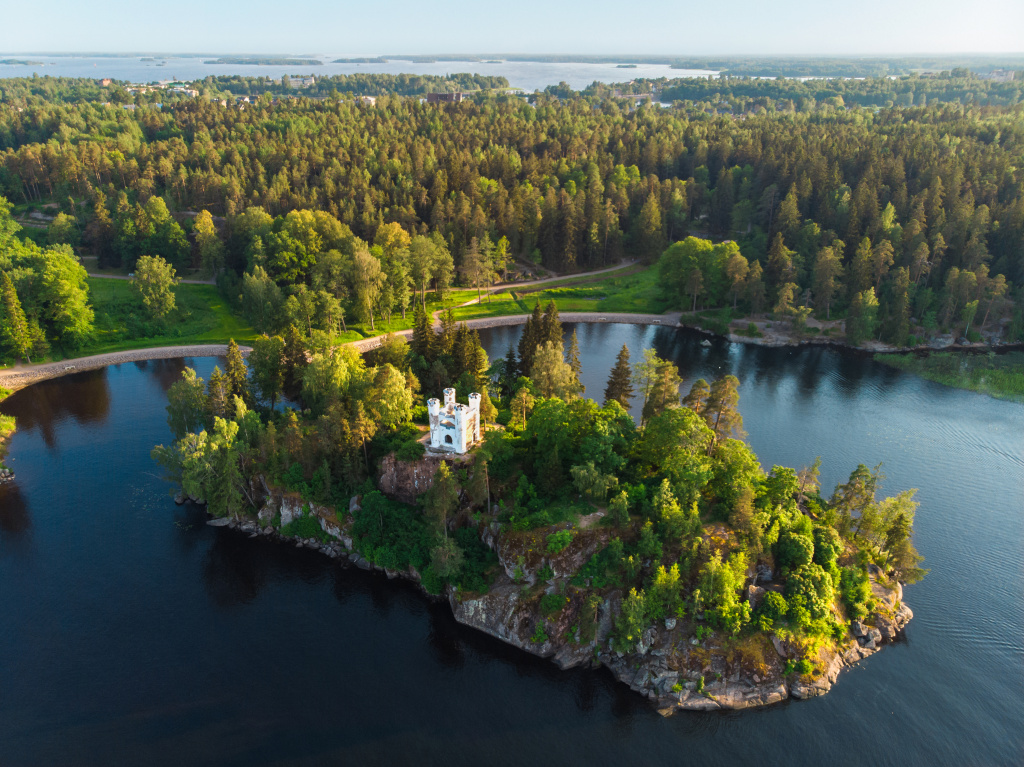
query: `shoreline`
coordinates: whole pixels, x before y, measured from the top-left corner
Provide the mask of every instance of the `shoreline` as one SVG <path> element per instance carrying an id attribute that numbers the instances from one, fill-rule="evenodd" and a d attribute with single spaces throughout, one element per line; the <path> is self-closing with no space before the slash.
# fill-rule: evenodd
<path id="1" fill-rule="evenodd" d="M 15 392 L 32 384 L 75 373 L 119 364 L 149 360 L 194 357 L 214 357 L 226 355 L 227 344 L 169 346 L 105 353 L 55 362 L 12 367 L 0 370 L 0 386 Z M 250 347 L 239 346 L 244 355 L 251 351 Z"/>
<path id="2" fill-rule="evenodd" d="M 1024 344 L 1002 344 L 995 346 L 986 344 L 897 347 L 875 342 L 870 346 L 851 346 L 838 338 L 812 337 L 796 339 L 783 334 L 760 337 L 743 336 L 732 332 L 725 335 L 694 325 L 682 323 L 684 314 L 679 312 L 660 314 L 631 313 L 565 312 L 559 315 L 563 323 L 589 323 L 628 324 L 688 329 L 712 338 L 722 339 L 730 342 L 770 348 L 813 346 L 827 346 L 868 355 L 942 352 L 975 353 L 1024 349 Z M 0 385 L 14 392 L 32 384 L 70 374 L 124 363 L 160 359 L 225 356 L 227 344 L 167 346 L 105 353 L 53 362 L 0 369 Z M 530 313 L 459 320 L 471 329 L 523 325 L 531 317 Z M 388 332 L 368 338 L 342 344 L 362 353 L 379 348 Z M 412 336 L 412 328 L 389 333 L 394 336 L 408 338 Z M 239 345 L 243 355 L 251 351 L 251 347 Z M 434 322 L 435 330 L 440 324 L 435 311 Z"/>
<path id="3" fill-rule="evenodd" d="M 351 529 L 352 518 L 261 482 L 264 503 L 255 515 L 215 518 L 206 513 L 208 526 L 229 528 L 252 539 L 262 537 L 280 544 L 313 550 L 335 560 L 340 567 L 383 573 L 390 580 L 409 580 L 428 601 L 447 603 L 457 623 L 489 635 L 510 646 L 554 663 L 560 670 L 607 667 L 615 679 L 648 700 L 658 713 L 667 717 L 679 711 L 741 710 L 765 707 L 790 699 L 805 700 L 829 693 L 843 670 L 903 639 L 906 626 L 914 614 L 903 601 L 902 583 L 890 587 L 880 583 L 876 573 L 871 576 L 871 589 L 879 604 L 878 611 L 863 621 L 853 621 L 846 643 L 819 656 L 819 670 L 809 677 L 781 671 L 800 655 L 798 648 L 784 638 L 765 635 L 776 671 L 755 673 L 742 668 L 729 673 L 716 673 L 722 648 L 714 638 L 694 639 L 682 620 L 668 619 L 648 627 L 635 649 L 623 654 L 608 647 L 614 612 L 622 594 L 612 591 L 598 609 L 598 626 L 592 641 L 545 639 L 539 644 L 523 627 L 522 585 L 508 574 L 516 564 L 502 561 L 501 526 L 494 523 L 478 528 L 481 540 L 499 555 L 499 575 L 484 594 L 464 594 L 451 585 L 438 595 L 425 590 L 420 573 L 410 566 L 408 570 L 389 570 L 371 561 L 355 548 Z M 282 535 L 281 530 L 288 521 L 302 515 L 306 506 L 327 540 Z M 668 660 L 705 654 L 700 671 L 686 670 Z M 745 599 L 752 600 L 760 589 L 755 583 L 744 590 Z M 179 493 L 174 502 L 206 504 Z M 350 498 L 349 509 L 359 508 L 361 496 Z"/>

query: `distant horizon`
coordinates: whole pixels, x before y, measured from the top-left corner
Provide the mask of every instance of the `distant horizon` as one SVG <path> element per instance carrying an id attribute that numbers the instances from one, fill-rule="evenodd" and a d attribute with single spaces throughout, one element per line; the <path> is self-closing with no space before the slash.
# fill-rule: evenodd
<path id="1" fill-rule="evenodd" d="M 964 57 L 995 58 L 1010 56 L 1024 57 L 1023 49 L 993 52 L 977 51 L 936 51 L 877 53 L 802 53 L 796 54 L 764 52 L 730 53 L 689 53 L 585 52 L 560 51 L 544 52 L 517 51 L 494 52 L 460 52 L 438 51 L 390 53 L 355 51 L 317 52 L 250 50 L 122 50 L 12 50 L 0 49 L 0 55 L 74 56 L 83 57 L 181 56 L 185 57 L 230 56 L 305 57 L 313 58 L 338 56 L 357 57 L 378 57 L 402 60 L 411 57 L 437 57 L 452 58 L 465 56 L 467 61 L 478 58 L 528 57 L 623 58 L 650 59 L 737 59 L 753 57 L 786 60 L 812 59 L 823 60 L 867 59 L 938 58 Z"/>

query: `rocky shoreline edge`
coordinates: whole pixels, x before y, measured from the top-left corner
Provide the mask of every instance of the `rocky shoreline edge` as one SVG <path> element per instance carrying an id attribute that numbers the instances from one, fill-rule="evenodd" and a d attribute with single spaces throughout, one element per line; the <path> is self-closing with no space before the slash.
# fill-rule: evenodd
<path id="1" fill-rule="evenodd" d="M 210 518 L 207 524 L 316 551 L 346 566 L 384 573 L 388 579 L 404 579 L 418 585 L 428 599 L 447 601 L 457 622 L 481 631 L 533 655 L 552 660 L 560 669 L 607 666 L 615 678 L 646 698 L 664 717 L 679 711 L 739 710 L 775 704 L 790 698 L 802 700 L 822 696 L 831 690 L 843 670 L 900 639 L 914 612 L 902 601 L 902 585 L 885 583 L 877 568 L 869 576 L 877 610 L 864 621 L 853 621 L 846 643 L 838 651 L 820 650 L 813 673 L 804 675 L 791 670 L 803 650 L 776 634 L 770 637 L 770 651 L 756 669 L 730 658 L 737 653 L 712 636 L 692 635 L 686 622 L 670 618 L 649 627 L 633 651 L 625 654 L 611 650 L 609 639 L 622 593 L 610 593 L 598 607 L 594 637 L 583 642 L 577 629 L 574 640 L 570 616 L 551 625 L 553 638 L 544 637 L 538 642 L 536 612 L 525 597 L 528 587 L 540 587 L 553 594 L 593 552 L 593 547 L 547 559 L 544 564 L 552 570 L 552 578 L 543 583 L 527 573 L 525 583 L 520 560 L 509 559 L 498 522 L 479 528 L 481 540 L 498 554 L 502 572 L 485 594 L 463 594 L 450 585 L 442 595 L 431 594 L 423 588 L 420 575 L 412 566 L 407 570 L 390 570 L 370 562 L 356 550 L 350 533 L 351 513 L 360 508 L 360 497 L 353 496 L 344 523 L 332 509 L 305 502 L 295 495 L 267 487 L 260 478 L 263 505 L 255 518 Z M 307 513 L 316 517 L 326 540 L 285 536 L 279 530 Z M 756 574 L 745 593 L 753 605 L 765 592 Z M 178 495 L 175 503 L 205 502 Z M 771 589 L 770 573 L 763 582 Z"/>

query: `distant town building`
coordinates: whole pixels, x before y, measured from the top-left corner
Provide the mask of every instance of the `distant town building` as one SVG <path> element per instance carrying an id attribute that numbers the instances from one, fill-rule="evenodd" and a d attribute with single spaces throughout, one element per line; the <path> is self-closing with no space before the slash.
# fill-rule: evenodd
<path id="1" fill-rule="evenodd" d="M 312 76 L 288 76 L 288 83 L 291 88 L 308 88 L 315 84 L 316 78 Z M 284 77 L 282 77 L 282 84 L 285 82 Z"/>
<path id="2" fill-rule="evenodd" d="M 107 87 L 111 85 L 113 81 L 109 78 L 104 78 L 98 81 L 101 87 Z"/>
<path id="3" fill-rule="evenodd" d="M 997 82 L 1012 82 L 1015 78 L 1015 73 L 1013 70 L 997 69 L 988 73 L 980 74 L 978 78 Z"/>
<path id="4" fill-rule="evenodd" d="M 433 93 L 427 94 L 427 104 L 452 103 L 461 103 L 467 95 L 460 92 L 456 92 L 454 93 Z"/>
<path id="5" fill-rule="evenodd" d="M 364 104 L 370 106 L 375 106 L 376 101 L 376 97 L 370 96 L 361 96 L 359 100 Z"/>
<path id="6" fill-rule="evenodd" d="M 470 447 L 480 441 L 480 412 L 481 394 L 472 392 L 468 397 L 468 406 L 456 402 L 456 394 L 453 388 L 443 390 L 444 406 L 435 397 L 427 401 L 430 433 L 430 449 L 461 454 L 466 453 Z"/>

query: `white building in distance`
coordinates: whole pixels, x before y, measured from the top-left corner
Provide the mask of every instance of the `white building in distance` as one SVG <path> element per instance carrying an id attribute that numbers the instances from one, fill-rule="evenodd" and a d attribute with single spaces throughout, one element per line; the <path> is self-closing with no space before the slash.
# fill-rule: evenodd
<path id="1" fill-rule="evenodd" d="M 463 454 L 480 441 L 480 412 L 481 394 L 472 392 L 468 397 L 469 405 L 458 404 L 455 399 L 456 395 L 453 388 L 444 389 L 444 406 L 436 397 L 427 401 L 430 432 L 430 448 L 434 450 Z"/>

